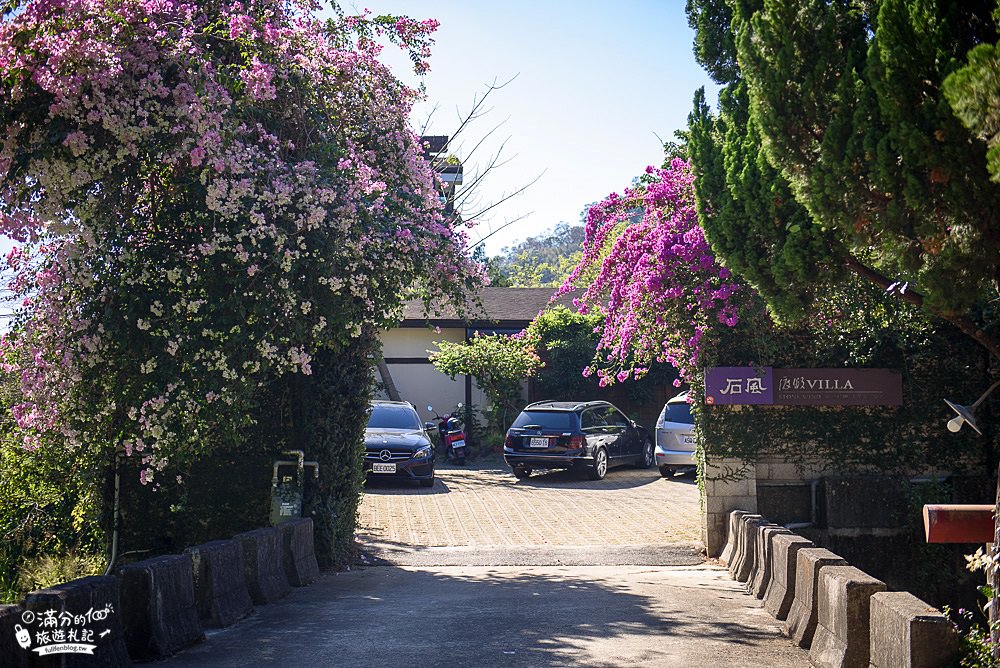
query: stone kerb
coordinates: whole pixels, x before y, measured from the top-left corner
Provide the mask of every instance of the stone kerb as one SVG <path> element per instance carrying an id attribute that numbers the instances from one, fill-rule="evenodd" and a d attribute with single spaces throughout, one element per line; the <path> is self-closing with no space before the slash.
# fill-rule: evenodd
<path id="1" fill-rule="evenodd" d="M 737 548 L 734 552 L 733 562 L 730 566 L 730 571 L 735 580 L 746 583 L 754 566 L 755 552 L 755 540 L 758 528 L 762 525 L 766 525 L 767 521 L 759 515 L 754 514 L 741 517 Z"/>
<path id="2" fill-rule="evenodd" d="M 235 540 L 218 540 L 190 548 L 184 552 L 192 558 L 196 603 L 201 621 L 207 627 L 227 627 L 251 613 L 253 606 L 245 581 L 242 544 Z"/>
<path id="3" fill-rule="evenodd" d="M 775 534 L 772 539 L 771 570 L 771 578 L 764 596 L 764 606 L 767 611 L 778 620 L 786 620 L 795 596 L 795 591 L 797 556 L 798 550 L 815 547 L 813 542 L 797 534 Z"/>
<path id="4" fill-rule="evenodd" d="M 304 586 L 318 579 L 320 574 L 314 548 L 313 529 L 313 523 L 311 518 L 302 518 L 284 522 L 278 525 L 282 535 L 283 547 L 283 558 L 285 570 L 289 583 L 294 587 Z"/>
<path id="5" fill-rule="evenodd" d="M 29 593 L 25 599 L 24 608 L 34 614 L 35 622 L 31 629 L 33 640 L 37 638 L 35 631 L 39 630 L 41 621 L 49 611 L 54 611 L 57 618 L 64 612 L 75 617 L 89 616 L 89 620 L 73 627 L 81 631 L 86 630 L 92 638 L 92 642 L 85 643 L 96 645 L 92 655 L 72 654 L 55 654 L 40 660 L 37 654 L 32 653 L 31 665 L 42 665 L 62 668 L 66 666 L 88 666 L 115 667 L 132 665 L 127 649 L 123 632 L 118 579 L 113 576 L 88 576 L 54 587 Z"/>
<path id="6" fill-rule="evenodd" d="M 136 660 L 150 660 L 169 656 L 204 639 L 204 634 L 195 598 L 192 556 L 186 554 L 163 556 L 125 566 L 120 571 L 122 613 L 126 640 L 130 656 Z"/>
<path id="7" fill-rule="evenodd" d="M 875 668 L 894 668 L 898 666 L 911 666 L 915 668 L 940 668 L 953 665 L 958 649 L 958 639 L 954 626 L 946 616 L 910 593 L 904 592 L 883 592 L 872 595 L 870 613 L 870 640 L 871 646 L 870 667 Z"/>
<path id="8" fill-rule="evenodd" d="M 290 586 L 283 562 L 283 548 L 282 535 L 277 527 L 269 527 L 246 532 L 235 537 L 241 544 L 243 549 L 245 576 L 246 584 L 253 603 L 259 605 L 271 603 L 280 599 L 290 591 Z"/>
<path id="9" fill-rule="evenodd" d="M 788 614 L 786 625 L 786 634 L 799 646 L 808 650 L 812 642 L 818 620 L 818 591 L 820 571 L 827 566 L 847 566 L 847 561 L 830 551 L 822 548 L 804 548 L 797 551 L 796 558 L 795 585 L 794 599 Z"/>
<path id="10" fill-rule="evenodd" d="M 872 595 L 886 590 L 885 583 L 852 566 L 830 566 L 821 569 L 817 594 L 818 608 L 817 626 L 810 650 L 810 661 L 815 668 L 868 668 L 870 655 L 869 616 Z"/>
<path id="11" fill-rule="evenodd" d="M 761 527 L 756 540 L 755 572 L 748 584 L 747 591 L 759 599 L 763 598 L 772 577 L 773 568 L 772 557 L 774 547 L 773 538 L 777 535 L 791 534 L 789 530 L 778 525 L 769 524 Z"/>
<path id="12" fill-rule="evenodd" d="M 728 567 L 731 563 L 738 539 L 739 524 L 742 517 L 750 513 L 744 510 L 734 510 L 729 513 L 727 527 L 727 538 L 725 546 L 719 558 L 722 564 Z"/>
<path id="13" fill-rule="evenodd" d="M 0 655 L 3 659 L 3 666 L 11 668 L 27 668 L 30 655 L 30 649 L 25 649 L 18 645 L 16 635 L 20 629 L 23 634 L 25 627 L 22 618 L 23 608 L 19 605 L 0 605 Z"/>

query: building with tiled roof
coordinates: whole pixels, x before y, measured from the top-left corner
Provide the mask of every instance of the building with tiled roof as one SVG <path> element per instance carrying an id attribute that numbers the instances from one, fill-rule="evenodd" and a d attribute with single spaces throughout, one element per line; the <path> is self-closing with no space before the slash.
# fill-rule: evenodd
<path id="1" fill-rule="evenodd" d="M 458 377 L 454 381 L 435 369 L 428 359 L 429 351 L 436 351 L 435 341 L 464 342 L 477 333 L 489 334 L 494 333 L 513 334 L 522 330 L 550 303 L 556 288 L 510 288 L 488 287 L 480 291 L 477 302 L 469 306 L 464 316 L 449 304 L 438 306 L 426 314 L 422 302 L 414 301 L 405 305 L 400 326 L 382 333 L 384 364 L 381 369 L 384 398 L 392 398 L 388 387 L 394 387 L 398 399 L 411 402 L 423 416 L 427 405 L 431 404 L 440 412 L 453 410 L 458 403 L 483 407 L 486 399 L 471 377 Z M 572 306 L 572 295 L 562 295 L 554 303 Z"/>

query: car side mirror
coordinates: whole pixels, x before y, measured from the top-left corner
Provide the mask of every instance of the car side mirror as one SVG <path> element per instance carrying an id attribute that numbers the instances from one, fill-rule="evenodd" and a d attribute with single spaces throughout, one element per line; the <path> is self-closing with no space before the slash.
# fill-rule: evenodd
<path id="1" fill-rule="evenodd" d="M 430 431 L 436 428 L 433 422 L 428 421 L 424 423 L 424 427 L 426 431 Z"/>

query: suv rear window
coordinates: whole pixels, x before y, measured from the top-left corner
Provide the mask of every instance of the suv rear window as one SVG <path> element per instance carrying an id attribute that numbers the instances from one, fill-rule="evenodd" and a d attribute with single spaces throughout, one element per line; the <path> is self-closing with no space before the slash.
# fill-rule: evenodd
<path id="1" fill-rule="evenodd" d="M 678 402 L 674 403 L 668 403 L 665 408 L 665 413 L 664 415 L 665 421 L 679 423 L 694 424 L 694 420 L 691 414 L 690 405 L 686 402 Z"/>
<path id="2" fill-rule="evenodd" d="M 523 411 L 515 420 L 510 428 L 523 428 L 527 426 L 537 426 L 544 429 L 561 430 L 565 431 L 577 429 L 576 414 L 571 411 L 564 412 L 550 411 Z"/>

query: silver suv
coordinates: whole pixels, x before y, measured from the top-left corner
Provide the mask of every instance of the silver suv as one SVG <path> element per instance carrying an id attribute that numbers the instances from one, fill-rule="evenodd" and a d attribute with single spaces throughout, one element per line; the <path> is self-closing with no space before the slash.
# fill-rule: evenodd
<path id="1" fill-rule="evenodd" d="M 673 477 L 678 470 L 690 470 L 696 467 L 695 453 L 696 443 L 694 432 L 694 421 L 690 411 L 687 392 L 683 392 L 672 398 L 666 403 L 656 423 L 656 437 L 655 460 L 660 473 L 664 477 Z"/>

